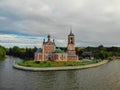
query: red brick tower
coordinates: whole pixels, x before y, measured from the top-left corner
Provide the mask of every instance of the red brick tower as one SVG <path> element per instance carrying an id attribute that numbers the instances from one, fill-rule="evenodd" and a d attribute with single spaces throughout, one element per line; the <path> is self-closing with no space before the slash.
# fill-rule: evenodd
<path id="1" fill-rule="evenodd" d="M 75 37 L 73 33 L 72 34 L 72 30 L 71 30 L 69 35 L 68 36 L 68 43 L 67 50 L 68 56 L 68 60 L 78 60 L 78 58 L 76 54 L 75 47 Z"/>
<path id="2" fill-rule="evenodd" d="M 71 30 L 70 33 L 68 36 L 68 46 L 67 47 L 68 53 L 75 54 L 76 54 L 75 47 L 75 37 L 73 33 L 72 32 Z"/>

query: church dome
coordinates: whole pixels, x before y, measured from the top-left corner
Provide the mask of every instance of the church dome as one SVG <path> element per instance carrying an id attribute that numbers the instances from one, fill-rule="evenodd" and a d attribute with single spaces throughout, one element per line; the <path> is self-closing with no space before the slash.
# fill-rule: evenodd
<path id="1" fill-rule="evenodd" d="M 56 49 L 54 53 L 66 53 L 64 51 L 60 49 Z"/>

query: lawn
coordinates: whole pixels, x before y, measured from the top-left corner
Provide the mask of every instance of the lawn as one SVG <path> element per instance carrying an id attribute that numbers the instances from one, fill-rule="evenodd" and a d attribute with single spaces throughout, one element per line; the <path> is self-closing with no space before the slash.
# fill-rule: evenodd
<path id="1" fill-rule="evenodd" d="M 42 62 L 36 61 L 37 62 L 34 61 L 22 60 L 18 62 L 18 65 L 29 67 L 57 67 L 70 66 L 79 66 L 91 64 L 97 63 L 102 61 L 101 60 L 97 60 L 85 61 L 58 61 L 60 62 L 56 61 L 58 62 L 48 61 L 40 61 Z"/>

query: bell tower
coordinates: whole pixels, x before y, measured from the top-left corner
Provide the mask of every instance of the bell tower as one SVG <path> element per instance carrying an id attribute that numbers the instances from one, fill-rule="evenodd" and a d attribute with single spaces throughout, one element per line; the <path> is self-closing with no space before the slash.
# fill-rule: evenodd
<path id="1" fill-rule="evenodd" d="M 73 33 L 72 34 L 72 30 L 71 30 L 69 35 L 68 36 L 68 43 L 67 50 L 69 54 L 76 54 L 75 47 L 75 37 Z"/>

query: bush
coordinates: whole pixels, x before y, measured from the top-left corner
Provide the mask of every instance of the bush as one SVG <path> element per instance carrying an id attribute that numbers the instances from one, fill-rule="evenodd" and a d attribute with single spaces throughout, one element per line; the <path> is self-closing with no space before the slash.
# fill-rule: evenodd
<path id="1" fill-rule="evenodd" d="M 48 61 L 44 61 L 44 64 L 48 63 L 46 62 Z"/>
<path id="2" fill-rule="evenodd" d="M 72 64 L 68 64 L 67 66 L 74 66 Z"/>
<path id="3" fill-rule="evenodd" d="M 35 61 L 36 64 L 40 64 L 40 61 Z"/>

